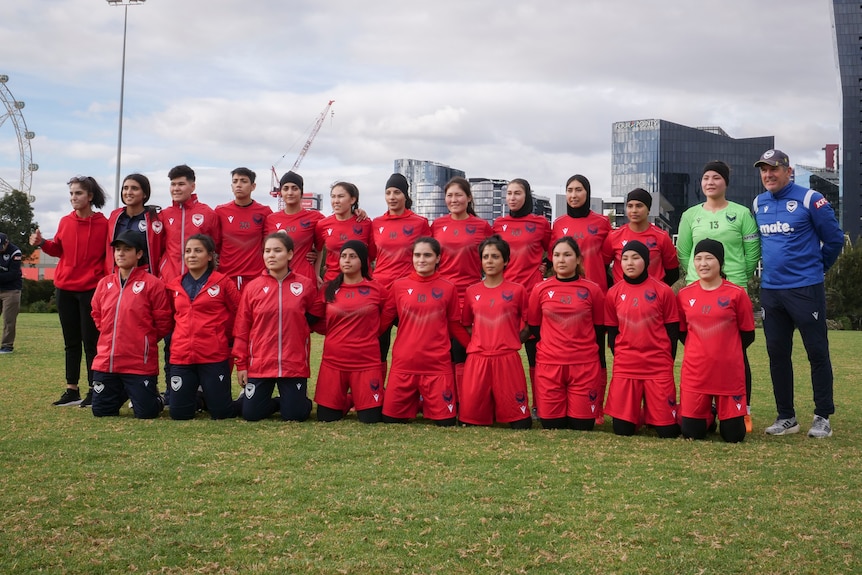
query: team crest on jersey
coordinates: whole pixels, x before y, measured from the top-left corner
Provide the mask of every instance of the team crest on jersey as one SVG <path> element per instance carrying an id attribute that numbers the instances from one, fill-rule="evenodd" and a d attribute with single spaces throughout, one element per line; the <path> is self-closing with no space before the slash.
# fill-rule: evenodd
<path id="1" fill-rule="evenodd" d="M 233 215 L 229 215 L 227 219 L 228 219 L 229 223 L 232 223 L 234 219 L 234 217 Z"/>
<path id="2" fill-rule="evenodd" d="M 405 236 L 411 236 L 414 232 L 414 227 L 412 226 L 406 226 L 406 225 L 402 227 L 402 232 L 403 232 Z"/>
<path id="3" fill-rule="evenodd" d="M 160 234 L 163 228 L 163 225 L 161 221 L 153 221 L 150 226 L 154 233 L 159 234 Z"/>
<path id="4" fill-rule="evenodd" d="M 655 249 L 657 246 L 657 242 L 654 238 L 650 238 L 645 241 L 645 245 L 650 249 Z"/>
<path id="5" fill-rule="evenodd" d="M 204 218 L 203 214 L 193 214 L 191 220 L 193 225 L 197 227 L 201 227 L 202 226 L 204 222 Z"/>
<path id="6" fill-rule="evenodd" d="M 218 285 L 214 285 L 207 290 L 207 292 L 211 297 L 215 297 L 219 295 L 220 291 L 220 286 Z"/>
<path id="7" fill-rule="evenodd" d="M 477 229 L 475 225 L 469 225 L 465 226 L 465 232 L 471 235 L 475 234 L 475 233 Z"/>
<path id="8" fill-rule="evenodd" d="M 145 286 L 145 282 L 143 281 L 137 281 L 133 283 L 132 289 L 133 293 L 138 294 L 142 292 Z"/>
<path id="9" fill-rule="evenodd" d="M 647 290 L 644 295 L 645 295 L 645 299 L 649 302 L 654 302 L 657 298 L 657 294 L 655 291 L 651 290 Z"/>
<path id="10" fill-rule="evenodd" d="M 253 222 L 257 225 L 261 225 L 263 223 L 264 219 L 262 214 L 254 214 L 252 217 Z"/>
<path id="11" fill-rule="evenodd" d="M 586 300 L 589 296 L 589 292 L 590 291 L 585 288 L 578 288 L 576 292 L 577 297 L 581 300 Z"/>
<path id="12" fill-rule="evenodd" d="M 514 294 L 511 290 L 504 290 L 501 295 L 505 302 L 510 302 L 513 300 Z"/>
<path id="13" fill-rule="evenodd" d="M 356 235 L 361 235 L 362 233 L 362 227 L 360 226 L 353 226 L 353 233 Z"/>
<path id="14" fill-rule="evenodd" d="M 102 392 L 104 389 L 104 384 L 100 382 L 98 382 L 93 384 L 93 391 L 98 394 Z"/>
<path id="15" fill-rule="evenodd" d="M 536 230 L 536 225 L 534 224 L 526 224 L 525 226 L 525 230 L 529 233 L 534 233 Z"/>
<path id="16" fill-rule="evenodd" d="M 736 221 L 737 217 L 735 214 L 726 214 L 726 219 L 729 223 L 733 223 Z"/>
<path id="17" fill-rule="evenodd" d="M 725 308 L 729 306 L 731 301 L 729 297 L 725 296 L 723 296 L 718 298 L 717 302 L 720 307 Z"/>
<path id="18" fill-rule="evenodd" d="M 433 298 L 438 300 L 442 298 L 444 294 L 444 292 L 441 288 L 435 287 L 436 288 L 432 288 L 431 292 L 432 298 Z"/>
<path id="19" fill-rule="evenodd" d="M 362 286 L 357 288 L 358 293 L 363 297 L 367 297 L 370 293 L 370 288 L 366 286 Z"/>
<path id="20" fill-rule="evenodd" d="M 245 395 L 247 399 L 251 399 L 254 395 L 255 391 L 255 384 L 251 383 L 247 383 L 244 389 Z"/>
<path id="21" fill-rule="evenodd" d="M 594 225 L 588 225 L 587 230 L 588 234 L 593 235 L 597 235 L 599 231 L 599 230 L 598 226 Z"/>
<path id="22" fill-rule="evenodd" d="M 299 282 L 292 282 L 289 287 L 291 292 L 294 296 L 298 296 L 302 294 L 303 292 L 303 285 Z"/>
<path id="23" fill-rule="evenodd" d="M 786 208 L 788 212 L 792 213 L 797 209 L 798 205 L 797 201 L 793 200 L 789 200 L 786 204 Z"/>
<path id="24" fill-rule="evenodd" d="M 312 222 L 308 219 L 304 219 L 300 220 L 300 225 L 301 227 L 306 229 L 312 226 Z"/>
<path id="25" fill-rule="evenodd" d="M 549 299 L 552 299 L 555 293 L 555 291 L 551 290 L 550 289 L 547 293 Z"/>
<path id="26" fill-rule="evenodd" d="M 145 220 L 142 220 L 138 222 L 138 228 L 139 232 L 144 233 L 146 232 L 147 228 L 147 224 Z"/>
<path id="27" fill-rule="evenodd" d="M 182 378 L 179 376 L 172 376 L 170 382 L 171 387 L 174 392 L 175 390 L 175 392 L 180 390 L 182 386 Z"/>

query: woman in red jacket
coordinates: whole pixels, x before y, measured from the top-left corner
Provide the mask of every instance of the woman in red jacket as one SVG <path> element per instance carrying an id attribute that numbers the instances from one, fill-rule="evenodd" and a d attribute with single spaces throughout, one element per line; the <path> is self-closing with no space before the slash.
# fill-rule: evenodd
<path id="1" fill-rule="evenodd" d="M 195 234 L 186 241 L 184 255 L 187 272 L 169 283 L 167 287 L 174 315 L 174 327 L 171 350 L 171 369 L 169 383 L 171 389 L 170 414 L 172 419 L 193 419 L 197 409 L 197 391 L 201 386 L 206 406 L 213 420 L 237 416 L 231 395 L 231 351 L 228 341 L 239 304 L 239 293 L 230 277 L 217 271 L 215 245 L 212 238 L 204 234 Z"/>
<path id="2" fill-rule="evenodd" d="M 96 345 L 99 334 L 91 316 L 91 301 L 98 282 L 105 274 L 105 256 L 108 232 L 108 222 L 103 214 L 92 209 L 104 207 L 105 193 L 94 178 L 85 176 L 77 176 L 69 181 L 72 212 L 61 219 L 55 237 L 50 240 L 44 240 L 39 229 L 30 236 L 30 244 L 41 248 L 44 253 L 59 258 L 55 274 L 56 302 L 65 345 L 65 366 L 66 388 L 59 400 L 52 404 L 58 406 L 73 405 L 90 406 L 92 402 L 92 363 L 96 353 Z M 90 389 L 82 403 L 78 386 L 81 372 L 82 350 L 86 360 L 87 377 Z"/>
<path id="3" fill-rule="evenodd" d="M 242 410 L 243 419 L 257 421 L 268 417 L 280 408 L 282 420 L 304 421 L 309 417 L 312 405 L 307 395 L 307 380 L 309 376 L 310 326 L 323 317 L 325 312 L 318 296 L 317 281 L 294 273 L 289 266 L 294 253 L 292 239 L 284 233 L 273 233 L 265 239 L 263 257 L 267 272 L 248 283 L 242 292 L 239 309 L 234 327 L 233 353 L 235 358 L 238 380 L 245 393 Z M 271 399 L 276 385 L 280 394 L 280 401 Z"/>
<path id="4" fill-rule="evenodd" d="M 171 311 L 163 283 L 139 264 L 143 254 L 143 243 L 140 234 L 126 230 L 112 243 L 117 271 L 99 281 L 93 299 L 92 318 L 100 332 L 97 354 L 92 365 L 94 375 L 92 412 L 95 417 L 117 416 L 123 403 L 131 398 L 135 418 L 148 419 L 157 417 L 165 406 L 157 391 L 158 365 L 158 341 L 170 331 L 172 324 Z"/>
<path id="5" fill-rule="evenodd" d="M 125 207 L 114 210 L 108 218 L 108 243 L 112 241 L 124 231 L 130 231 L 140 234 L 144 241 L 144 255 L 141 260 L 141 265 L 146 265 L 149 273 L 158 274 L 159 262 L 164 250 L 164 243 L 165 237 L 163 225 L 158 215 L 158 208 L 147 205 L 151 195 L 151 186 L 147 177 L 141 174 L 135 173 L 127 176 L 122 185 L 121 198 Z M 109 275 L 115 267 L 112 249 L 107 249 L 106 254 L 106 270 Z"/>

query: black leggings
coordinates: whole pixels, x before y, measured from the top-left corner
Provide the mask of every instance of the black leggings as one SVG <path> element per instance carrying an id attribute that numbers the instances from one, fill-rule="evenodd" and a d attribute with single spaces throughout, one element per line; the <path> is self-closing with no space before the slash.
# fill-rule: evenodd
<path id="1" fill-rule="evenodd" d="M 95 290 L 79 292 L 57 288 L 55 296 L 58 313 L 64 340 L 65 352 L 65 374 L 67 386 L 78 386 L 80 378 L 82 353 L 85 356 L 88 386 L 92 386 L 93 379 L 92 364 L 95 358 L 99 334 L 91 315 L 91 301 Z"/>

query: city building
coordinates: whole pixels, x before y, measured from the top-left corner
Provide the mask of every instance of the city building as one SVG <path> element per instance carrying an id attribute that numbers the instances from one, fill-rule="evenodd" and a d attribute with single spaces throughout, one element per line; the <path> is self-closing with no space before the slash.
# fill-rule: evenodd
<path id="1" fill-rule="evenodd" d="M 840 182 L 839 202 L 832 204 L 841 214 L 839 221 L 845 233 L 855 242 L 862 230 L 862 163 L 862 74 L 862 12 L 862 5 L 859 1 L 833 0 L 831 13 L 835 42 L 836 63 L 839 71 L 842 99 L 842 124 L 841 162 L 838 167 Z"/>
<path id="2" fill-rule="evenodd" d="M 490 224 L 497 218 L 504 214 L 506 188 L 509 181 L 505 180 L 482 178 L 469 178 L 473 199 L 474 208 L 477 216 L 485 220 Z"/>
<path id="3" fill-rule="evenodd" d="M 703 166 L 709 161 L 719 159 L 731 166 L 731 180 L 727 195 L 729 200 L 749 206 L 762 188 L 759 172 L 753 165 L 763 152 L 774 147 L 774 136 L 737 139 L 731 137 L 720 127 L 690 127 L 659 119 L 615 122 L 612 127 L 612 174 L 611 195 L 615 198 L 624 198 L 631 189 L 641 187 L 655 196 L 650 215 L 653 221 L 673 234 L 677 230 L 681 216 L 686 208 L 703 200 L 700 184 Z"/>
<path id="4" fill-rule="evenodd" d="M 541 195 L 533 194 L 533 213 L 545 217 L 549 222 L 553 223 L 553 213 L 550 198 Z"/>
<path id="5" fill-rule="evenodd" d="M 309 209 L 314 210 L 321 211 L 322 207 L 323 198 L 322 194 L 317 194 L 309 192 L 304 192 L 302 196 L 301 205 L 303 209 Z"/>
<path id="6" fill-rule="evenodd" d="M 445 201 L 444 186 L 451 178 L 456 176 L 465 177 L 465 172 L 439 163 L 429 161 L 410 159 L 395 159 L 394 164 L 394 172 L 403 174 L 408 181 L 413 202 L 411 210 L 425 217 L 430 221 L 448 213 Z"/>
<path id="7" fill-rule="evenodd" d="M 797 164 L 793 166 L 793 176 L 796 183 L 821 193 L 831 204 L 840 223 L 841 220 L 841 209 L 839 179 L 839 175 L 838 171 L 825 168 L 809 166 Z"/>

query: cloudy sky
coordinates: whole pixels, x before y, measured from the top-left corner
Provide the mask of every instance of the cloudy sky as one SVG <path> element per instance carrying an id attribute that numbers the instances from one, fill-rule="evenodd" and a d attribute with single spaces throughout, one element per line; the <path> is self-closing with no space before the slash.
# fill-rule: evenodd
<path id="1" fill-rule="evenodd" d="M 465 170 L 469 177 L 527 178 L 537 193 L 554 196 L 573 172 L 589 176 L 595 195 L 609 197 L 611 126 L 616 121 L 656 117 L 691 126 L 720 125 L 733 137 L 772 135 L 794 163 L 823 165 L 822 146 L 839 140 L 840 100 L 828 0 L 789 0 L 779 3 L 727 0 L 721 2 L 617 0 L 436 0 L 432 2 L 318 0 L 147 0 L 146 4 L 129 8 L 122 173 L 143 172 L 153 181 L 153 204 L 169 203 L 167 170 L 184 162 L 197 169 L 199 198 L 213 206 L 230 200 L 229 170 L 244 164 L 259 173 L 258 200 L 276 206 L 268 194 L 270 165 L 281 174 L 292 166 L 316 117 L 332 98 L 334 115 L 327 119 L 301 167 L 308 191 L 328 193 L 329 184 L 343 178 L 359 185 L 362 205 L 373 216 L 384 212 L 383 187 L 397 157 L 432 160 Z M 123 11 L 100 0 L 33 0 L 0 3 L 0 74 L 9 75 L 8 89 L 27 105 L 22 114 L 33 132 L 33 159 L 41 166 L 33 179 L 36 217 L 46 235 L 52 234 L 60 217 L 69 211 L 66 181 L 75 174 L 93 175 L 110 193 L 108 210 L 114 203 Z M 0 129 L 0 177 L 15 182 L 18 158 L 14 132 L 7 121 Z"/>

